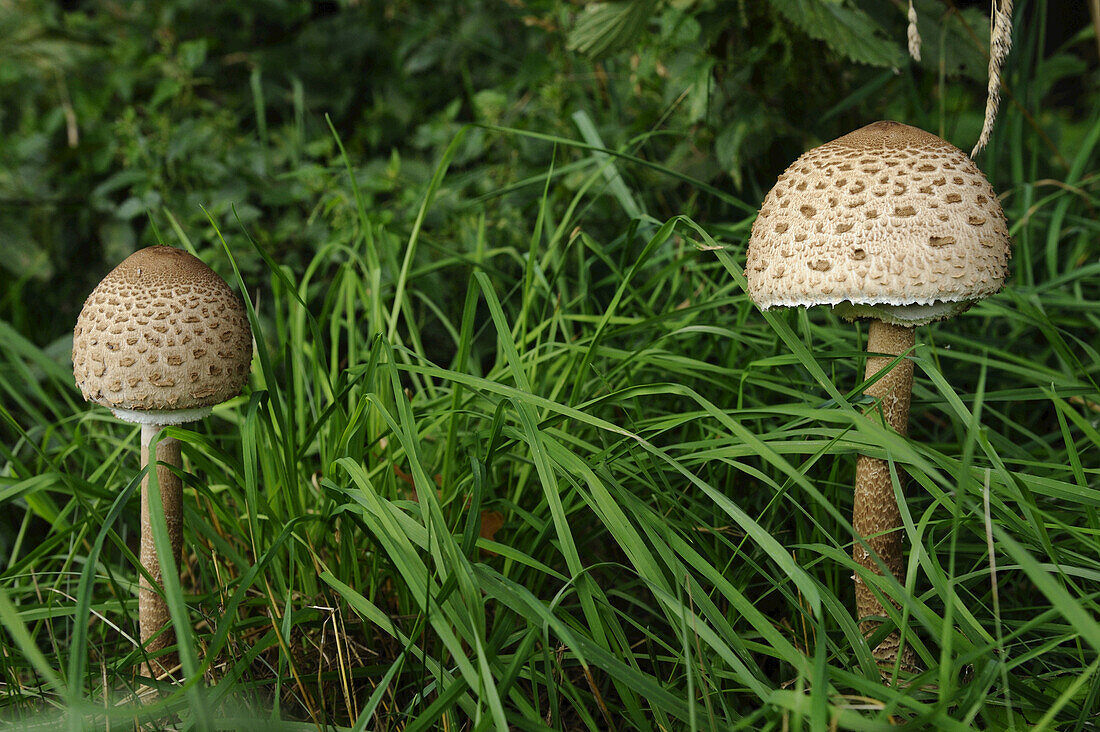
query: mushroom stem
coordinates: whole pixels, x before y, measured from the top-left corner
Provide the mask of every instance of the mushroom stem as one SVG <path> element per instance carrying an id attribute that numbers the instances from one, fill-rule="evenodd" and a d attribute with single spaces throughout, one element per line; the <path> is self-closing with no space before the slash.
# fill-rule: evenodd
<path id="1" fill-rule="evenodd" d="M 904 582 L 904 562 L 900 513 L 892 484 L 889 465 L 886 460 L 860 455 L 857 461 L 853 517 L 853 526 L 857 534 L 865 540 L 872 553 L 868 553 L 861 541 L 853 547 L 853 557 L 857 564 L 876 574 L 882 574 L 874 558 L 875 553 L 898 580 Z M 882 401 L 869 416 L 874 419 L 884 419 L 885 423 L 904 436 L 907 432 L 913 376 L 913 362 L 904 358 L 866 390 L 866 394 Z M 871 320 L 867 348 L 869 353 L 888 354 L 892 356 L 868 356 L 865 378 L 871 378 L 888 366 L 895 356 L 905 353 L 915 344 L 914 328 Z M 884 608 L 857 573 L 855 581 L 857 612 L 859 618 L 886 615 Z M 895 630 L 872 651 L 875 659 L 882 663 L 891 663 L 896 659 L 901 640 Z M 865 637 L 873 634 L 881 621 L 863 620 L 861 630 Z M 910 653 L 906 653 L 905 664 L 912 667 L 914 659 Z M 899 480 L 904 481 L 904 474 L 899 474 Z"/>
<path id="2" fill-rule="evenodd" d="M 139 620 L 141 641 L 150 656 L 174 643 L 174 632 L 169 627 L 171 618 L 167 604 L 159 589 L 162 585 L 162 570 L 152 531 L 149 481 L 148 476 L 142 481 L 141 500 L 141 534 L 140 557 L 141 564 L 156 583 L 152 586 L 143 574 L 140 579 L 139 598 Z M 182 485 L 180 477 L 167 466 L 182 467 L 180 442 L 173 438 L 162 438 L 156 445 L 156 475 L 174 561 L 179 562 L 182 546 Z M 167 653 L 150 660 L 149 665 L 142 670 L 155 678 L 163 678 L 177 666 L 176 653 Z M 149 464 L 151 440 L 163 426 L 156 424 L 142 424 L 141 437 L 141 464 L 143 468 Z"/>

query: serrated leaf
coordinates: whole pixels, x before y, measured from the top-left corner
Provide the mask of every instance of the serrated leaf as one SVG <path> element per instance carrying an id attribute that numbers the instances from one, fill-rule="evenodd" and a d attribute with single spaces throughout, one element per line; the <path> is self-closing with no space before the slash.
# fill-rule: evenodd
<path id="1" fill-rule="evenodd" d="M 770 0 L 773 7 L 788 20 L 812 38 L 823 41 L 834 51 L 843 55 L 854 61 L 880 67 L 894 67 L 902 64 L 903 56 L 900 44 L 883 36 L 882 28 L 863 11 L 834 0 Z"/>
<path id="2" fill-rule="evenodd" d="M 630 0 L 630 1 L 595 3 L 587 5 L 577 18 L 576 24 L 569 34 L 566 47 L 593 58 L 600 58 L 633 44 L 643 31 L 656 5 L 656 0 Z"/>

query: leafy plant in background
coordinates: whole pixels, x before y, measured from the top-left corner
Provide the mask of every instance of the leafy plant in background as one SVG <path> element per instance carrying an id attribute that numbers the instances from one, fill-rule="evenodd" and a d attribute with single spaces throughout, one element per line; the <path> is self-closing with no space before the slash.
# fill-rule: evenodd
<path id="1" fill-rule="evenodd" d="M 571 113 L 584 109 L 594 123 L 589 141 L 632 152 L 698 180 L 724 187 L 729 180 L 751 206 L 761 198 L 776 170 L 803 150 L 879 116 L 893 116 L 945 134 L 946 119 L 965 137 L 978 127 L 974 101 L 983 95 L 988 22 L 978 8 L 917 0 L 925 53 L 920 66 L 901 54 L 906 25 L 902 4 L 810 1 L 774 2 L 609 3 L 581 8 L 553 0 L 497 4 L 463 3 L 318 4 L 297 0 L 211 7 L 181 0 L 149 0 L 121 5 L 93 0 L 70 7 L 14 0 L 0 7 L 0 45 L 12 60 L 0 73 L 0 217 L 4 222 L 6 279 L 0 285 L 0 313 L 43 343 L 64 335 L 75 314 L 72 303 L 95 282 L 93 274 L 67 275 L 69 262 L 110 264 L 176 226 L 211 235 L 204 207 L 231 233 L 242 222 L 268 221 L 256 235 L 287 264 L 299 263 L 327 239 L 324 213 L 350 195 L 325 114 L 353 156 L 368 212 L 375 220 L 411 228 L 432 163 L 464 124 L 478 122 L 571 137 L 579 132 Z M 493 236 L 518 245 L 533 203 L 532 187 L 512 187 L 556 161 L 560 172 L 579 158 L 567 148 L 549 149 L 517 135 L 489 137 L 480 129 L 469 131 L 454 163 L 461 176 L 447 182 L 437 202 L 448 211 L 474 211 L 486 202 Z M 648 213 L 661 218 L 685 212 L 710 220 L 728 219 L 727 202 L 697 195 L 674 179 L 640 168 L 629 173 L 639 184 L 660 192 Z M 1083 87 L 1082 62 L 1072 51 L 1041 67 L 1051 85 Z M 57 301 L 30 329 L 24 302 Z M 246 257 L 245 272 L 258 273 L 258 259 Z"/>
<path id="2" fill-rule="evenodd" d="M 3 281 L 0 312 L 14 322 L 27 325 L 32 315 L 22 307 L 56 289 L 59 266 L 116 262 L 136 247 L 155 241 L 154 227 L 166 232 L 178 227 L 211 233 L 203 206 L 219 224 L 232 229 L 265 217 L 264 244 L 290 265 L 321 245 L 326 233 L 316 225 L 326 197 L 349 195 L 325 116 L 331 118 L 353 151 L 364 151 L 362 176 L 368 200 L 423 181 L 428 170 L 422 161 L 438 155 L 441 138 L 454 136 L 454 85 L 429 73 L 440 60 L 412 41 L 417 33 L 437 30 L 454 17 L 453 9 L 440 9 L 421 29 L 415 5 L 391 4 L 384 10 L 277 1 L 258 6 L 217 7 L 168 1 L 118 4 L 91 2 L 69 11 L 43 3 L 17 2 L 0 7 L 0 34 L 18 63 L 4 66 L 6 82 L 0 90 L 9 112 L 2 121 L 4 174 L 0 179 L 10 256 L 3 264 L 16 279 Z M 69 303 L 95 282 L 92 274 L 62 278 L 55 318 L 34 316 L 38 338 L 62 335 L 75 315 Z M 450 61 L 484 41 L 477 28 L 496 29 L 481 13 L 444 51 Z M 415 192 L 377 215 L 413 218 Z M 257 272 L 258 260 L 243 261 L 246 272 Z M 417 32 L 392 33 L 394 23 Z M 503 45 L 499 32 L 487 43 Z"/>
<path id="3" fill-rule="evenodd" d="M 867 105 L 882 107 L 879 96 L 889 96 L 898 76 L 912 62 L 905 53 L 905 3 L 839 2 L 832 0 L 779 0 L 751 3 L 738 0 L 660 4 L 651 0 L 625 0 L 587 5 L 577 16 L 569 35 L 569 47 L 593 59 L 609 59 L 629 47 L 631 76 L 644 78 L 648 70 L 662 80 L 647 79 L 667 94 L 679 94 L 676 122 L 697 130 L 682 142 L 686 149 L 705 145 L 707 164 L 720 166 L 705 177 L 713 178 L 719 171 L 730 176 L 737 190 L 749 184 L 751 198 L 759 199 L 768 186 L 765 171 L 783 163 L 777 148 L 786 149 L 788 155 L 831 137 L 829 122 L 852 120 L 838 133 L 867 121 L 860 113 Z M 985 82 L 986 67 L 983 52 L 988 42 L 988 20 L 975 8 L 960 10 L 934 0 L 917 0 L 918 26 L 926 43 L 921 68 L 978 83 Z M 974 84 L 970 93 L 981 93 Z"/>

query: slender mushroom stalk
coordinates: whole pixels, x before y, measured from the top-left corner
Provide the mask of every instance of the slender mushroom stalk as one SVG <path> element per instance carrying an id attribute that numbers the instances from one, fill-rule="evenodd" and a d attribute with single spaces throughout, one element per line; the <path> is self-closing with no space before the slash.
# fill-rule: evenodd
<path id="1" fill-rule="evenodd" d="M 73 359 L 75 380 L 86 399 L 109 407 L 118 419 L 141 425 L 141 466 L 150 464 L 149 444 L 161 428 L 203 419 L 214 406 L 239 394 L 248 377 L 252 351 L 251 332 L 243 306 L 226 282 L 195 256 L 167 246 L 156 246 L 136 251 L 107 275 L 87 298 L 74 329 Z M 149 654 L 158 656 L 140 672 L 165 679 L 174 671 L 178 654 L 163 650 L 175 644 L 168 609 L 160 590 L 163 574 L 152 532 L 151 498 L 148 477 L 142 484 L 140 560 L 152 583 L 143 576 L 139 586 L 139 635 Z M 174 561 L 180 561 L 182 548 L 182 488 L 180 478 L 169 466 L 181 469 L 180 443 L 174 438 L 161 438 L 156 447 L 156 475 Z"/>
<path id="2" fill-rule="evenodd" d="M 140 563 L 154 582 L 152 586 L 143 574 L 140 579 L 139 600 L 140 638 L 150 656 L 174 644 L 175 632 L 169 627 L 170 617 L 168 606 L 163 596 L 156 588 L 162 586 L 163 578 L 160 558 L 153 538 L 149 480 L 148 475 L 141 484 L 141 530 Z M 174 438 L 161 438 L 157 444 L 155 459 L 157 484 L 159 488 L 162 508 L 167 527 L 174 562 L 180 562 L 182 546 L 182 481 L 168 466 L 182 469 L 180 442 Z M 168 653 L 152 659 L 147 672 L 158 679 L 174 671 L 178 661 L 178 654 Z M 156 424 L 141 424 L 141 468 L 150 464 L 150 442 L 162 427 Z"/>
<path id="3" fill-rule="evenodd" d="M 884 355 L 868 358 L 866 376 L 876 376 L 896 356 L 913 347 L 915 327 L 953 316 L 1000 289 L 1007 273 L 1010 244 L 1005 218 L 996 196 L 983 174 L 961 150 L 928 132 L 895 122 L 881 120 L 804 153 L 782 174 L 765 199 L 749 239 L 746 274 L 749 294 L 761 308 L 830 305 L 844 318 L 872 318 L 867 351 Z M 905 582 L 900 514 L 886 461 L 861 455 L 857 463 L 852 530 L 863 539 L 855 544 L 857 610 L 865 636 L 874 632 L 884 611 L 859 574 L 880 571 L 875 555 L 899 581 Z M 867 394 L 881 399 L 881 418 L 900 434 L 906 435 L 913 374 L 913 363 L 904 358 L 867 390 Z M 896 631 L 872 651 L 883 665 L 897 659 L 899 637 Z M 913 669 L 915 658 L 907 646 L 901 665 Z"/>
<path id="4" fill-rule="evenodd" d="M 853 548 L 853 557 L 857 564 L 877 574 L 881 574 L 873 555 L 878 555 L 893 575 L 899 579 L 904 577 L 904 557 L 901 515 L 895 496 L 888 461 L 861 454 L 857 459 L 852 522 L 854 530 L 870 547 L 872 554 L 858 541 Z M 904 437 L 907 433 L 913 376 L 913 362 L 904 358 L 865 390 L 865 394 L 881 400 L 880 405 L 870 416 L 883 419 L 886 424 Z M 914 328 L 872 320 L 869 325 L 867 352 L 900 356 L 913 347 L 915 340 Z M 885 616 L 885 610 L 872 591 L 857 575 L 855 586 L 858 617 Z M 901 640 L 895 630 L 875 648 L 873 654 L 878 661 L 890 662 L 896 659 Z M 871 379 L 895 360 L 887 356 L 870 356 L 867 361 L 865 378 Z M 880 623 L 866 619 L 861 624 L 861 630 L 866 637 L 872 635 Z M 904 658 L 906 666 L 912 666 L 914 658 Z M 904 480 L 904 474 L 899 472 L 899 480 Z"/>

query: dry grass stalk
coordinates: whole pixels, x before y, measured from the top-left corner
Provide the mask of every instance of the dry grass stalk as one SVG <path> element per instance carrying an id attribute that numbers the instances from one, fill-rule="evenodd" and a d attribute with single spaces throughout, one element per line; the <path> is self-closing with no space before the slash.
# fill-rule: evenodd
<path id="1" fill-rule="evenodd" d="M 909 0 L 908 9 L 908 27 L 907 31 L 908 49 L 909 54 L 914 60 L 919 62 L 921 59 L 921 37 L 917 25 L 917 15 L 912 0 Z"/>
<path id="2" fill-rule="evenodd" d="M 1001 70 L 1011 48 L 1011 37 L 1013 0 L 993 0 L 991 12 L 991 35 L 989 61 L 988 93 L 983 127 L 978 141 L 970 154 L 973 159 L 988 143 L 1000 103 Z"/>

